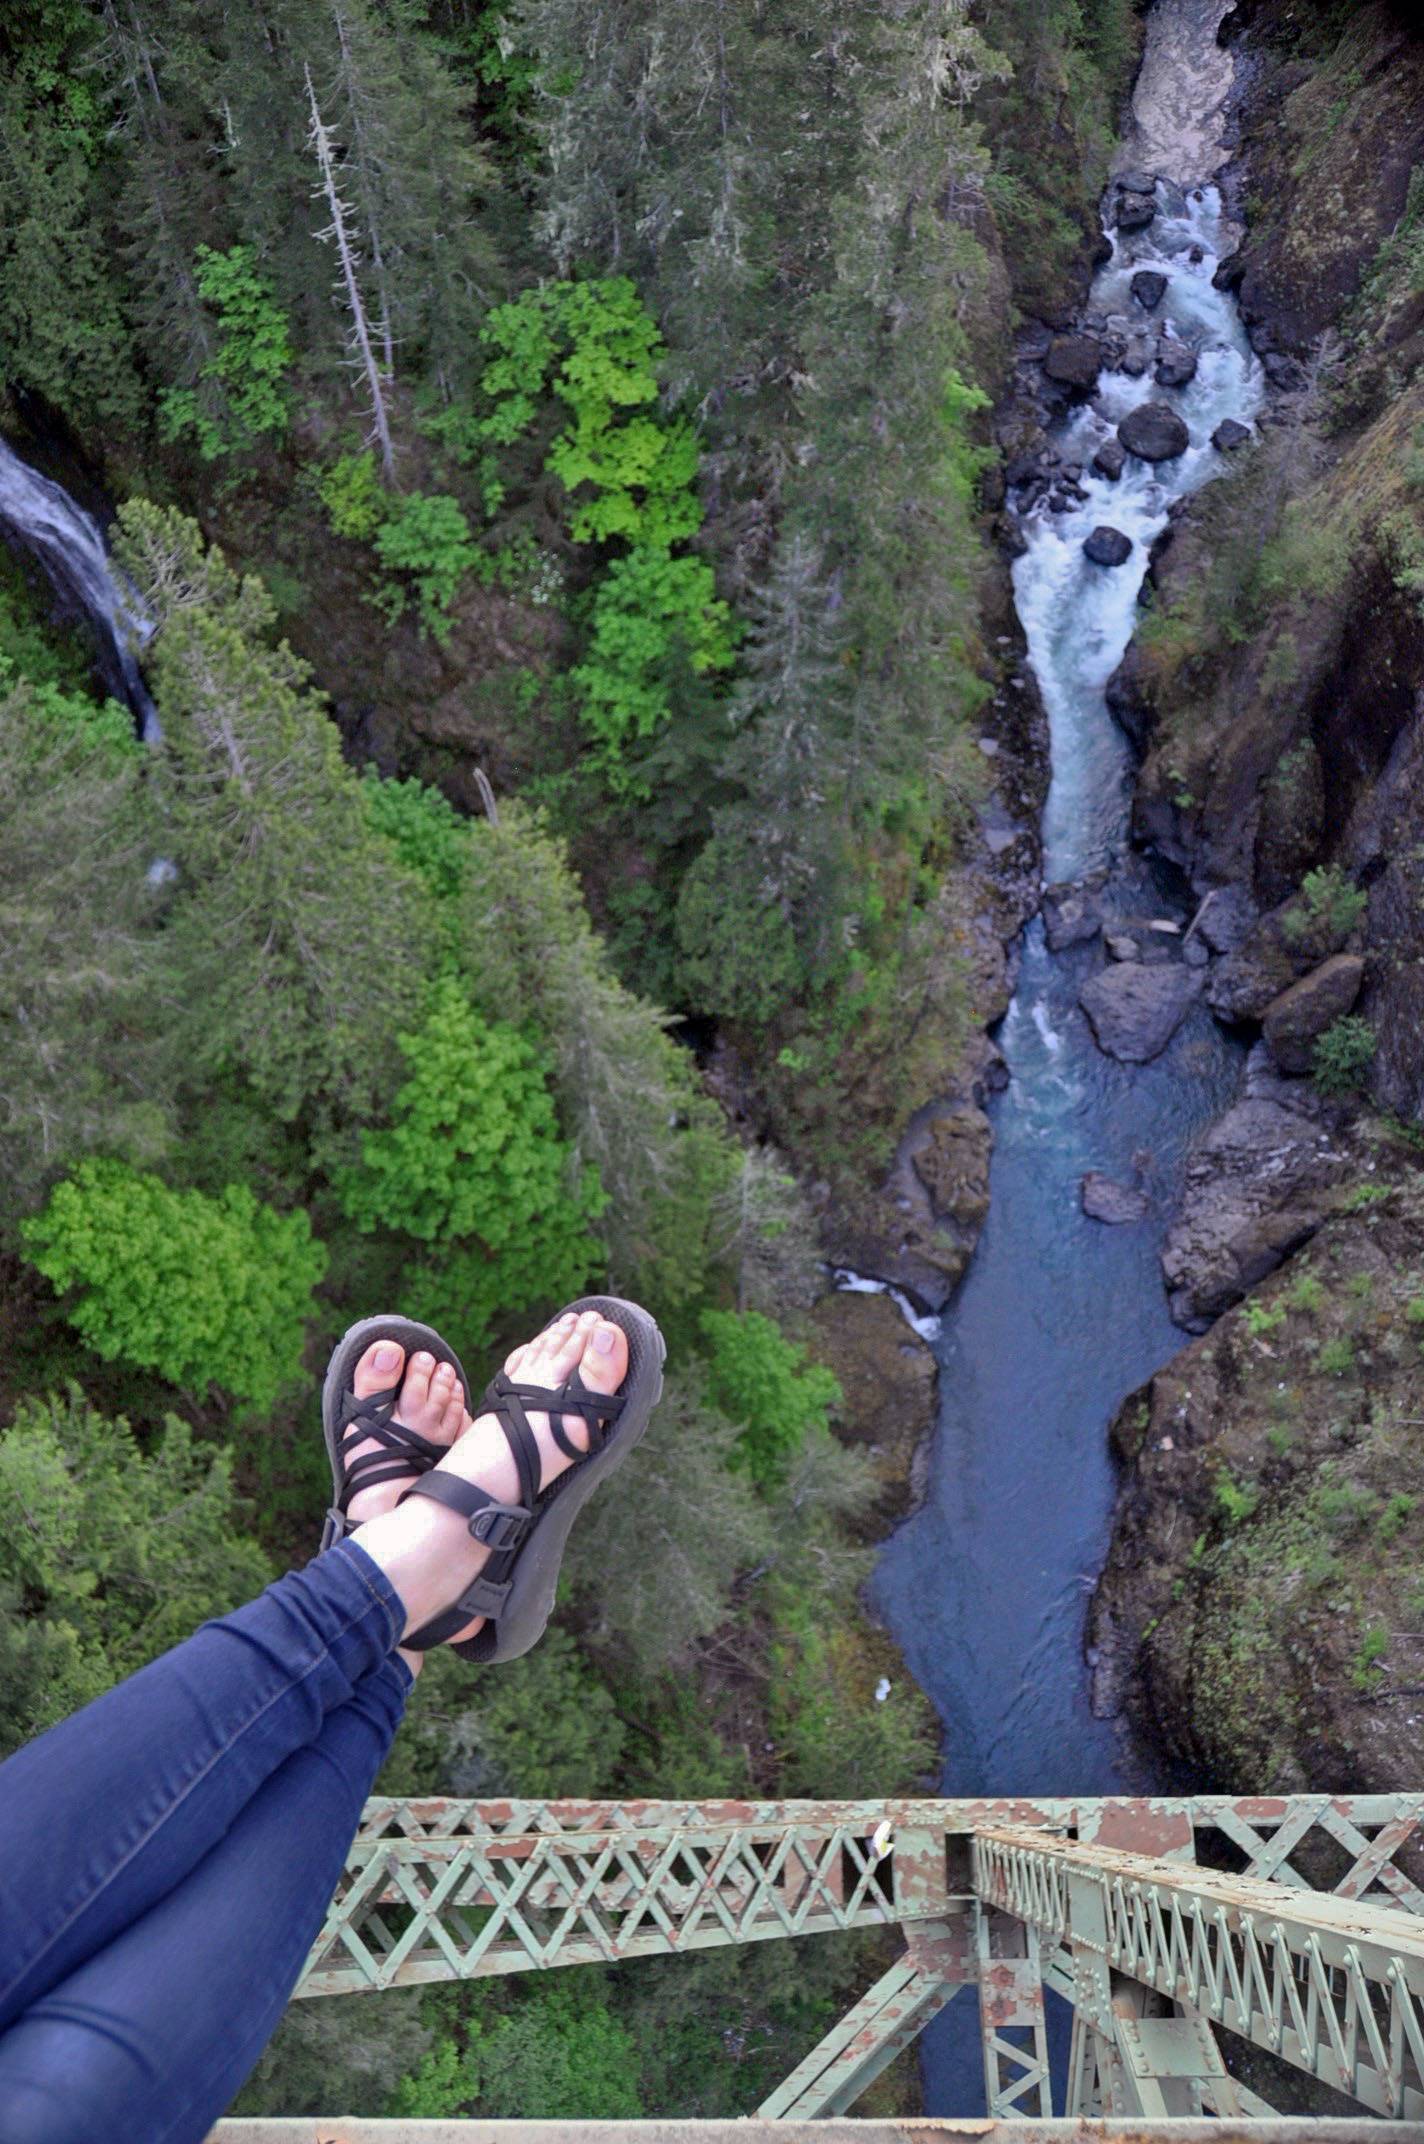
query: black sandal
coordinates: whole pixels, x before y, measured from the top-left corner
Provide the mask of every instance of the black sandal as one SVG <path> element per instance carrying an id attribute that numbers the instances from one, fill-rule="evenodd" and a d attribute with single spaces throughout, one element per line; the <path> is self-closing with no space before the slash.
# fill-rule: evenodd
<path id="1" fill-rule="evenodd" d="M 462 1513 L 472 1536 L 493 1550 L 481 1574 L 452 1606 L 400 1642 L 406 1647 L 428 1651 L 478 1614 L 488 1619 L 477 1635 L 452 1647 L 461 1657 L 487 1665 L 525 1654 L 542 1635 L 553 1609 L 562 1554 L 572 1524 L 590 1494 L 640 1440 L 661 1394 L 665 1346 L 655 1320 L 639 1306 L 611 1297 L 589 1297 L 566 1306 L 574 1315 L 591 1309 L 623 1331 L 628 1342 L 629 1365 L 619 1392 L 609 1396 L 590 1392 L 576 1370 L 558 1390 L 516 1382 L 501 1372 L 491 1381 L 471 1415 L 495 1414 L 504 1430 L 518 1469 L 521 1503 L 506 1506 L 455 1474 L 423 1472 L 404 1495 L 427 1495 Z M 525 1409 L 549 1415 L 555 1443 L 575 1463 L 540 1491 L 541 1458 Z M 589 1425 L 589 1449 L 585 1453 L 570 1441 L 561 1419 L 566 1413 L 581 1416 Z"/>
<path id="2" fill-rule="evenodd" d="M 324 1436 L 333 1473 L 333 1499 L 325 1520 L 320 1550 L 325 1550 L 354 1530 L 348 1513 L 352 1496 L 380 1483 L 426 1475 L 451 1447 L 435 1443 L 392 1419 L 411 1355 L 422 1350 L 455 1367 L 463 1387 L 468 1411 L 471 1391 L 459 1357 L 432 1328 L 408 1319 L 387 1315 L 353 1323 L 333 1350 L 323 1387 L 322 1402 Z M 356 1363 L 369 1347 L 381 1340 L 393 1341 L 405 1351 L 400 1374 L 392 1386 L 360 1399 L 353 1393 Z M 347 1455 L 355 1445 L 375 1437 L 382 1448 L 349 1461 Z"/>

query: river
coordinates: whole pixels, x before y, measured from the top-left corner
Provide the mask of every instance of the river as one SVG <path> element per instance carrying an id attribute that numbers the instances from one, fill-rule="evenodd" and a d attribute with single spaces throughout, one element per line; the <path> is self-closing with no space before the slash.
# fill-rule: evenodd
<path id="1" fill-rule="evenodd" d="M 872 1595 L 943 1723 L 943 1791 L 955 1795 L 1074 1795 L 1149 1790 L 1112 1724 L 1091 1716 L 1083 1651 L 1086 1602 L 1105 1550 L 1114 1486 L 1105 1429 L 1119 1402 L 1184 1343 L 1168 1317 L 1158 1255 L 1189 1145 L 1236 1092 L 1241 1055 L 1199 1006 L 1154 1063 L 1130 1066 L 1101 1054 L 1076 1000 L 1083 982 L 1105 963 L 1100 940 L 1052 955 L 1037 919 L 1026 932 L 1016 992 L 999 1038 L 1012 1078 L 995 1106 L 990 1215 L 967 1278 L 939 1326 L 940 1414 L 925 1501 L 880 1555 Z M 1022 523 L 1029 547 L 1013 568 L 1016 603 L 1049 718 L 1053 774 L 1043 824 L 1047 884 L 1113 867 L 1103 899 L 1115 927 L 1133 925 L 1145 946 L 1150 922 L 1181 920 L 1180 891 L 1127 848 L 1132 759 L 1103 694 L 1135 628 L 1148 550 L 1174 502 L 1226 468 L 1209 435 L 1226 416 L 1249 423 L 1263 402 L 1263 381 L 1230 295 L 1213 288 L 1213 270 L 1236 241 L 1209 175 L 1222 163 L 1220 115 L 1231 63 L 1215 42 L 1222 0 L 1158 0 L 1119 167 L 1157 175 L 1157 215 L 1147 230 L 1123 236 L 1094 282 L 1084 312 L 1149 322 L 1128 289 L 1134 269 L 1159 268 L 1170 282 L 1152 318 L 1201 350 L 1196 379 L 1176 391 L 1111 372 L 1053 436 L 1064 459 L 1085 462 L 1131 406 L 1152 398 L 1175 407 L 1191 430 L 1188 453 L 1155 466 L 1131 457 L 1119 481 L 1088 475 L 1085 501 L 1060 513 L 1036 507 Z M 984 2109 L 977 2012 L 967 1999 L 948 2007 L 922 2041 L 927 2112 L 967 2115 Z M 1108 1227 L 1082 1214 L 1079 1182 L 1088 1169 L 1138 1183 L 1151 1197 L 1148 1220 Z M 1082 541 L 1100 523 L 1133 537 L 1130 560 L 1111 570 L 1087 562 Z"/>

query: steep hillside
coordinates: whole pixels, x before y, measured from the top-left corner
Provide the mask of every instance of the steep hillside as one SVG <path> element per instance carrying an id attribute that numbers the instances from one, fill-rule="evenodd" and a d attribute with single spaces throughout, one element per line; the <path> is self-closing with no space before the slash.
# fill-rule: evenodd
<path id="1" fill-rule="evenodd" d="M 1275 393 L 1269 418 L 1231 477 L 1194 501 L 1160 554 L 1145 628 L 1112 688 L 1119 715 L 1142 748 L 1135 830 L 1185 866 L 1204 902 L 1197 924 L 1212 1010 L 1259 1042 L 1242 1098 L 1201 1144 L 1163 1258 L 1177 1316 L 1203 1334 L 1121 1410 L 1112 1435 L 1126 1471 L 1092 1624 L 1098 1704 L 1125 1704 L 1141 1732 L 1221 1787 L 1402 1787 L 1416 1772 L 1424 1672 L 1423 1410 L 1424 1210 L 1417 1124 L 1424 1106 L 1424 42 L 1411 13 L 1379 4 L 1322 10 L 1255 0 L 1237 10 L 1240 153 L 1233 174 L 1248 235 L 1227 266 Z"/>

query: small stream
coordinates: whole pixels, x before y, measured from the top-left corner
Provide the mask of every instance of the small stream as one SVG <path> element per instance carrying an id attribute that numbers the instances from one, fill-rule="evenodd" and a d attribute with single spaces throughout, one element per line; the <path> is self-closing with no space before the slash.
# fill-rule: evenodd
<path id="1" fill-rule="evenodd" d="M 1087 1600 L 1105 1551 L 1114 1486 L 1105 1429 L 1119 1402 L 1184 1344 L 1168 1317 L 1158 1255 L 1188 1147 L 1236 1093 L 1241 1056 L 1199 1004 L 1155 1062 L 1123 1065 L 1100 1053 L 1076 998 L 1106 958 L 1101 940 L 1050 954 L 1038 920 L 1027 930 L 1016 994 L 999 1036 L 1012 1081 L 995 1106 L 990 1216 L 968 1275 L 933 1344 L 941 1367 L 939 1424 L 925 1502 L 882 1551 L 872 1595 L 944 1725 L 943 1791 L 950 1795 L 1075 1795 L 1147 1790 L 1111 1723 L 1091 1716 L 1082 1647 Z M 1188 129 L 1174 170 L 1162 116 L 1190 105 L 1192 61 L 1201 61 L 1202 95 L 1220 108 L 1219 0 L 1157 0 L 1136 101 L 1154 120 L 1128 138 L 1122 169 L 1151 141 L 1158 213 L 1148 230 L 1114 236 L 1114 256 L 1095 278 L 1084 315 L 1125 316 L 1154 337 L 1164 324 L 1200 352 L 1196 378 L 1179 390 L 1111 371 L 1053 435 L 1063 459 L 1084 464 L 1130 408 L 1149 399 L 1170 404 L 1190 427 L 1190 450 L 1155 466 L 1131 457 L 1119 481 L 1085 475 L 1085 500 L 1059 512 L 1035 506 L 1022 524 L 1029 546 L 1014 568 L 1015 599 L 1051 724 L 1052 780 L 1043 823 L 1048 884 L 1112 867 L 1099 903 L 1150 949 L 1149 924 L 1182 921 L 1180 890 L 1127 848 L 1131 755 L 1105 704 L 1104 687 L 1134 632 L 1149 549 L 1174 502 L 1225 469 L 1209 437 L 1224 417 L 1252 422 L 1264 388 L 1231 297 L 1212 286 L 1218 258 L 1234 244 L 1217 190 L 1202 177 L 1223 160 L 1200 125 Z M 966 1999 L 947 2009 L 923 2039 L 927 2113 L 971 2115 L 984 2109 L 977 2008 Z M 1136 1225 L 1103 1226 L 1082 1214 L 1079 1180 L 1092 1168 L 1145 1190 L 1150 1216 Z M 1083 539 L 1102 523 L 1134 539 L 1128 563 L 1108 570 L 1084 558 Z M 1147 317 L 1128 288 L 1138 267 L 1159 268 L 1171 278 L 1162 305 Z M 1164 930 L 1157 943 L 1175 959 L 1181 942 Z"/>

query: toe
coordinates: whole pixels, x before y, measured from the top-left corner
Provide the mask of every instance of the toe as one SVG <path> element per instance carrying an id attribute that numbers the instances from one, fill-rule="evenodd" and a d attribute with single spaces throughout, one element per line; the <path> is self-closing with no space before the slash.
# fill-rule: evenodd
<path id="1" fill-rule="evenodd" d="M 621 1328 L 607 1320 L 596 1318 L 580 1363 L 580 1374 L 584 1383 L 597 1393 L 612 1394 L 618 1390 L 626 1376 L 628 1365 L 628 1346 L 626 1337 Z"/>
<path id="2" fill-rule="evenodd" d="M 470 1419 L 465 1408 L 465 1397 L 462 1383 L 452 1374 L 452 1382 L 446 1397 L 438 1434 L 440 1440 L 453 1443 L 468 1428 Z"/>
<path id="3" fill-rule="evenodd" d="M 397 1417 L 405 1426 L 420 1427 L 420 1419 L 430 1406 L 431 1384 L 437 1370 L 435 1359 L 428 1352 L 419 1351 L 411 1355 L 397 1406 Z"/>
<path id="4" fill-rule="evenodd" d="M 375 1342 L 361 1357 L 354 1372 L 353 1387 L 357 1397 L 366 1398 L 377 1392 L 389 1390 L 398 1383 L 404 1358 L 404 1350 L 392 1340 Z"/>

